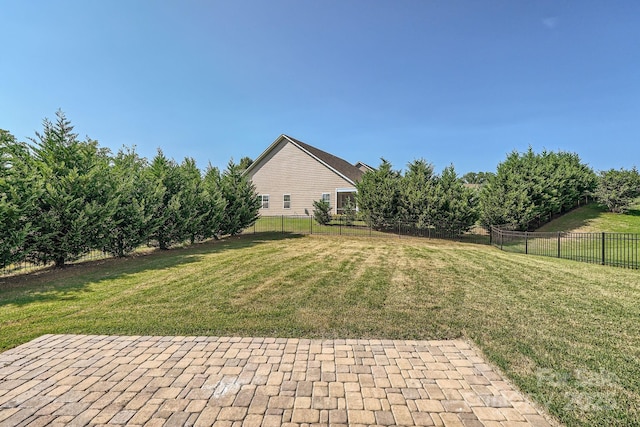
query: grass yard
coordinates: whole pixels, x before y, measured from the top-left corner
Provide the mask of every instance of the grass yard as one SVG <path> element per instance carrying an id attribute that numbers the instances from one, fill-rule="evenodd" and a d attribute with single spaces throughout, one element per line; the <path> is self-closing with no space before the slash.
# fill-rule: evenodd
<path id="1" fill-rule="evenodd" d="M 574 232 L 601 232 L 624 233 L 640 233 L 640 204 L 635 207 L 624 214 L 616 214 L 609 212 L 595 204 L 590 204 L 576 209 L 560 217 L 555 219 L 541 227 L 535 231 L 546 232 L 571 231 Z"/>
<path id="2" fill-rule="evenodd" d="M 257 234 L 123 259 L 110 259 L 9 278 L 0 278 L 0 349 L 5 350 L 47 333 L 166 335 L 219 335 L 336 338 L 438 339 L 463 337 L 473 340 L 512 381 L 566 425 L 640 425 L 640 272 L 561 260 L 506 253 L 492 247 L 412 238 L 385 239 L 330 236 L 299 236 L 276 234 Z"/>

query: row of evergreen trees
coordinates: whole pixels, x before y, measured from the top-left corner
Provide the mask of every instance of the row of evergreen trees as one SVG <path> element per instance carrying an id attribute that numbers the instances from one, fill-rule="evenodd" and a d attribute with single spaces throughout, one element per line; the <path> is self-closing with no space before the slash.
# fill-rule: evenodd
<path id="1" fill-rule="evenodd" d="M 436 228 L 454 232 L 464 232 L 474 226 L 478 218 L 478 212 L 476 208 L 476 191 L 466 187 L 462 179 L 458 177 L 453 166 L 446 167 L 440 175 L 435 174 L 433 166 L 422 159 L 415 160 L 409 164 L 404 175 L 399 171 L 393 169 L 392 164 L 383 159 L 377 170 L 367 172 L 357 184 L 357 205 L 362 216 L 369 225 L 376 229 L 388 229 L 400 222 L 410 223 L 419 228 Z"/>
<path id="2" fill-rule="evenodd" d="M 445 168 L 440 175 L 434 174 L 433 166 L 423 160 L 416 160 L 408 164 L 404 175 L 384 159 L 376 171 L 367 172 L 356 186 L 358 190 L 357 201 L 360 213 L 371 226 L 377 229 L 391 228 L 399 222 L 409 222 L 420 228 L 436 228 L 454 232 L 465 232 L 478 223 L 485 226 L 494 225 L 509 225 L 516 229 L 527 230 L 545 223 L 555 215 L 566 212 L 588 198 L 593 199 L 613 212 L 623 212 L 631 207 L 640 195 L 640 175 L 637 169 L 603 171 L 598 175 L 574 153 L 545 151 L 537 154 L 530 148 L 525 153 L 512 152 L 498 166 L 496 172 L 470 173 L 459 179 L 452 165 Z"/>
<path id="3" fill-rule="evenodd" d="M 488 178 L 481 190 L 479 200 L 479 215 L 482 224 L 487 226 L 507 224 L 524 231 L 534 225 L 538 225 L 548 221 L 553 215 L 565 212 L 587 197 L 592 195 L 598 184 L 597 176 L 590 167 L 582 163 L 577 154 L 566 152 L 550 152 L 534 153 L 530 147 L 525 153 L 512 152 L 507 156 L 506 160 L 499 164 L 496 173 Z"/>
<path id="4" fill-rule="evenodd" d="M 91 139 L 80 141 L 69 120 L 59 111 L 55 122 L 44 119 L 42 133 L 37 132 L 29 143 L 19 142 L 8 131 L 0 130 L 0 268 L 16 262 L 55 263 L 59 267 L 93 250 L 102 250 L 117 256 L 125 256 L 141 245 L 152 242 L 163 249 L 186 241 L 195 242 L 221 235 L 236 234 L 256 221 L 260 204 L 253 185 L 242 174 L 243 169 L 231 161 L 224 173 L 210 166 L 203 175 L 193 159 L 187 157 L 180 165 L 159 151 L 151 162 L 137 154 L 133 148 L 123 148 L 114 156 Z"/>

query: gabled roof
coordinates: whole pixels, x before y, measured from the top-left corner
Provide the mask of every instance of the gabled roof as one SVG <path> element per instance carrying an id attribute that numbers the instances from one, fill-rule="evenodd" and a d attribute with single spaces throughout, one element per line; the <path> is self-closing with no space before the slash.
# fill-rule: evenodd
<path id="1" fill-rule="evenodd" d="M 321 163 L 334 172 L 341 176 L 354 185 L 361 177 L 363 173 L 359 168 L 340 158 L 289 136 L 282 134 L 246 169 L 244 173 L 248 173 L 268 155 L 283 139 L 288 141 Z"/>
<path id="2" fill-rule="evenodd" d="M 355 164 L 355 168 L 356 167 L 364 172 L 369 171 L 375 171 L 376 169 L 369 165 L 363 162 L 359 161 Z"/>

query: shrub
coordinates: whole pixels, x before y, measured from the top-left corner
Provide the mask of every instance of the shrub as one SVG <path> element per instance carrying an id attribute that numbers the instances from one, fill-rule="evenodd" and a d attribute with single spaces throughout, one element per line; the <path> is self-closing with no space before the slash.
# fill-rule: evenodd
<path id="1" fill-rule="evenodd" d="M 313 214 L 315 221 L 322 225 L 327 225 L 331 222 L 330 206 L 328 202 L 324 200 L 318 200 L 313 202 L 314 208 Z"/>

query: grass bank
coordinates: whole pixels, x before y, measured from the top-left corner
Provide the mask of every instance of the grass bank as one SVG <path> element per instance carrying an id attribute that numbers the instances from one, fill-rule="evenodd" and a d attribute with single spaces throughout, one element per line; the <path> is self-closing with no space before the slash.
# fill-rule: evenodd
<path id="1" fill-rule="evenodd" d="M 560 231 L 585 232 L 640 233 L 640 204 L 623 214 L 617 214 L 609 212 L 596 204 L 590 204 L 578 208 L 560 217 L 553 220 L 536 230 L 540 232 L 556 232 Z"/>
<path id="2" fill-rule="evenodd" d="M 336 338 L 436 339 L 465 337 L 474 341 L 519 387 L 567 425 L 640 425 L 640 304 L 640 272 L 545 258 L 505 253 L 491 247 L 412 238 L 386 239 L 327 236 L 296 237 L 277 234 L 248 236 L 171 251 L 159 252 L 122 260 L 112 259 L 0 280 L 0 349 L 7 349 L 46 333 L 165 335 L 219 335 Z"/>

